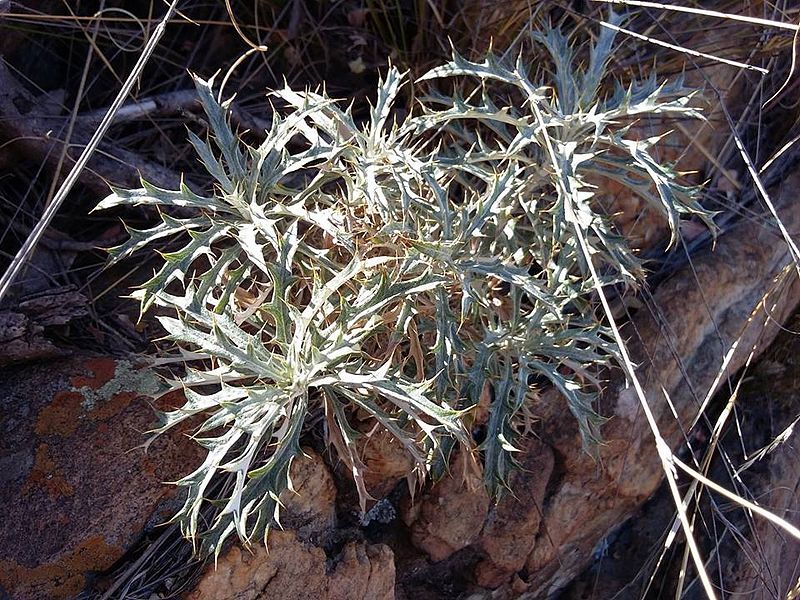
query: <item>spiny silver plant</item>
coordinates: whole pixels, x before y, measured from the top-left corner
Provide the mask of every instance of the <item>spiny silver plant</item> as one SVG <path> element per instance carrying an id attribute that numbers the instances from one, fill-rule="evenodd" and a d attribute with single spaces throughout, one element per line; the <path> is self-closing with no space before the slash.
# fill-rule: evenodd
<path id="1" fill-rule="evenodd" d="M 98 206 L 105 209 L 125 204 L 158 206 L 160 222 L 150 230 L 129 230 L 131 239 L 111 251 L 114 262 L 173 236 L 184 240 L 179 250 L 163 253 L 163 267 L 136 292 L 143 311 L 160 306 L 159 320 L 177 347 L 186 372 L 170 385 L 184 390 L 186 404 L 164 415 L 156 436 L 199 414 L 205 419 L 194 437 L 208 451 L 202 466 L 176 483 L 189 492 L 177 517 L 187 538 L 202 539 L 201 553 L 216 553 L 233 533 L 249 544 L 279 520 L 280 494 L 290 486 L 290 464 L 300 453 L 301 436 L 312 415 L 323 415 L 326 438 L 351 471 L 364 508 L 369 497 L 357 440 L 379 426 L 395 437 L 412 458 L 417 482 L 445 464 L 452 449 L 482 469 L 484 484 L 496 494 L 505 486 L 539 383 L 549 382 L 561 392 L 588 446 L 598 439 L 599 418 L 592 406 L 598 367 L 614 361 L 618 350 L 594 311 L 593 286 L 575 233 L 583 234 L 604 284 L 639 282 L 643 266 L 593 201 L 594 176 L 616 180 L 663 211 L 676 237 L 681 217 L 692 216 L 711 223 L 691 188 L 678 185 L 674 173 L 654 160 L 648 150 L 658 141 L 626 138 L 631 120 L 647 114 L 699 117 L 681 83 L 659 84 L 655 77 L 601 94 L 614 33 L 602 30 L 585 69 L 575 65 L 566 37 L 554 30 L 534 36 L 555 59 L 551 84 L 534 82 L 522 55 L 511 65 L 492 55 L 473 63 L 457 55 L 416 82 L 450 79 L 452 94 L 429 92 L 402 121 L 396 109 L 400 90 L 411 85 L 406 74 L 390 67 L 365 123 L 324 93 L 280 89 L 271 95 L 281 105 L 261 145 L 247 145 L 229 125 L 229 103 L 216 100 L 212 80 L 195 79 L 211 132 L 209 143 L 190 133 L 191 142 L 214 182 L 212 195 L 198 195 L 185 186 L 169 191 L 143 182 L 139 190 L 116 190 Z M 479 445 L 472 437 L 478 405 L 488 401 L 488 418 Z M 200 509 L 207 500 L 219 505 L 212 523 L 201 522 Z M 210 497 L 210 483 L 220 476 L 230 478 L 222 497 Z M 178 207 L 195 216 L 172 217 L 160 208 Z"/>

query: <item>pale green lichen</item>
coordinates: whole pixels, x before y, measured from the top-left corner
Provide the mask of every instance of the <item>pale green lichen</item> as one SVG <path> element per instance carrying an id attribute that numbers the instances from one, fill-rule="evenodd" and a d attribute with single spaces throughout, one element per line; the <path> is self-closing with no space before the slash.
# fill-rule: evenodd
<path id="1" fill-rule="evenodd" d="M 95 409 L 98 404 L 108 401 L 121 392 L 135 392 L 143 396 L 155 397 L 162 387 L 156 375 L 148 369 L 137 368 L 133 363 L 127 360 L 119 360 L 116 364 L 114 376 L 100 388 L 96 389 L 86 386 L 71 389 L 82 395 L 84 399 L 81 404 L 82 408 L 87 412 Z"/>

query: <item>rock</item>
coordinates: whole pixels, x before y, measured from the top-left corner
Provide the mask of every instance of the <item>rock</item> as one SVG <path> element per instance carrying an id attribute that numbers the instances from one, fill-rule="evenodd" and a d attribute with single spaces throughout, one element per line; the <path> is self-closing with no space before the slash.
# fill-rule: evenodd
<path id="1" fill-rule="evenodd" d="M 394 556 L 392 551 L 387 545 L 379 544 L 374 545 L 351 542 L 344 547 L 334 571 L 331 575 L 328 587 L 328 599 L 333 600 L 348 600 L 352 599 L 377 600 L 390 600 L 394 598 L 395 569 Z"/>
<path id="2" fill-rule="evenodd" d="M 660 285 L 653 295 L 657 318 L 642 310 L 625 336 L 639 341 L 630 344 L 634 361 L 639 364 L 638 374 L 663 438 L 674 448 L 683 441 L 681 429 L 694 420 L 701 402 L 744 364 L 753 348 L 756 355 L 767 347 L 800 299 L 800 289 L 787 248 L 778 232 L 748 219 L 721 237 L 714 249 L 693 257 L 693 264 Z M 600 408 L 610 420 L 603 429 L 604 443 L 599 449 L 599 462 L 581 450 L 576 426 L 565 422 L 558 395 L 546 393 L 532 409 L 543 421 L 542 439 L 557 452 L 560 476 L 544 506 L 542 527 L 524 568 L 529 572 L 527 598 L 549 597 L 573 578 L 591 558 L 595 546 L 651 496 L 664 478 L 653 440 L 635 394 L 618 381 L 608 387 Z M 800 171 L 787 175 L 782 186 L 770 192 L 788 231 L 797 231 L 800 226 L 800 206 L 793 195 L 800 186 Z M 717 378 L 725 356 L 735 341 L 737 345 L 729 358 L 722 377 Z"/>
<path id="3" fill-rule="evenodd" d="M 747 454 L 736 458 L 734 464 L 741 469 L 740 477 L 750 499 L 796 527 L 800 524 L 800 464 L 797 451 L 800 435 L 797 430 L 798 402 L 797 383 L 800 376 L 800 339 L 795 332 L 799 320 L 796 315 L 771 349 L 770 356 L 780 361 L 757 367 L 751 380 L 742 385 L 737 403 L 737 419 L 741 424 L 728 434 L 731 442 L 727 447 L 747 447 Z M 749 511 L 726 509 L 726 516 L 742 535 L 719 540 L 718 545 L 725 589 L 730 591 L 730 598 L 746 598 L 754 600 L 766 600 L 770 598 L 800 599 L 800 541 L 784 529 Z M 764 456 L 755 449 L 769 449 Z"/>
<path id="4" fill-rule="evenodd" d="M 465 482 L 462 477 L 454 474 L 446 476 L 434 485 L 404 511 L 403 517 L 411 532 L 411 538 L 414 545 L 428 554 L 433 562 L 441 561 L 476 541 L 481 531 L 489 509 L 490 498 L 481 481 Z"/>
<path id="5" fill-rule="evenodd" d="M 132 362 L 103 357 L 83 357 L 0 372 L 0 466 L 0 503 L 3 507 L 3 526 L 0 530 L 0 597 L 5 593 L 18 600 L 73 597 L 83 590 L 93 572 L 108 570 L 145 531 L 170 517 L 175 508 L 176 488 L 161 482 L 176 479 L 200 460 L 201 448 L 182 435 L 165 436 L 152 444 L 148 455 L 135 450 L 145 439 L 142 433 L 152 426 L 156 419 L 150 403 L 141 397 L 153 392 L 157 382 L 148 370 L 138 370 Z"/>
<path id="6" fill-rule="evenodd" d="M 189 595 L 187 600 L 210 600 L 223 599 L 252 600 L 269 597 L 269 593 L 280 589 L 289 594 L 287 598 L 299 598 L 296 592 L 303 592 L 309 597 L 320 598 L 325 590 L 322 586 L 325 582 L 319 577 L 314 577 L 314 571 L 324 564 L 324 552 L 312 546 L 308 547 L 298 540 L 295 532 L 278 530 L 270 533 L 268 549 L 258 544 L 249 551 L 235 544 L 219 558 L 218 562 L 207 569 L 196 588 Z"/>
<path id="7" fill-rule="evenodd" d="M 494 587 L 507 580 L 518 570 L 524 566 L 526 557 L 533 545 L 540 521 L 540 513 L 546 487 L 553 469 L 554 460 L 551 449 L 536 440 L 529 440 L 527 453 L 520 469 L 513 472 L 509 482 L 511 489 L 490 510 L 491 500 L 482 481 L 478 479 L 468 480 L 454 473 L 445 477 L 427 489 L 423 495 L 414 501 L 407 498 L 402 507 L 403 520 L 410 530 L 412 543 L 437 563 L 446 560 L 460 550 L 470 547 L 486 556 L 479 564 L 478 585 Z M 457 457 L 450 464 L 458 465 Z"/>
<path id="8" fill-rule="evenodd" d="M 800 339 L 795 332 L 800 321 L 800 314 L 795 313 L 777 339 L 768 347 L 767 357 L 750 366 L 736 396 L 736 414 L 728 416 L 729 427 L 723 433 L 715 453 L 726 453 L 706 466 L 708 479 L 730 486 L 731 468 L 737 472 L 737 488 L 761 506 L 796 525 L 800 499 L 800 463 L 797 459 L 798 432 L 791 427 L 798 414 L 797 380 L 800 375 Z M 691 510 L 697 524 L 694 535 L 700 551 L 713 552 L 707 572 L 717 589 L 726 591 L 726 597 L 765 600 L 769 598 L 792 598 L 790 591 L 800 577 L 800 542 L 781 528 L 728 500 L 724 500 L 724 519 L 718 519 L 721 495 L 703 493 Z M 587 598 L 643 598 L 649 585 L 658 586 L 660 597 L 676 597 L 685 544 L 679 534 L 671 549 L 655 566 L 654 549 L 662 547 L 665 532 L 669 530 L 675 515 L 674 501 L 663 483 L 658 491 L 632 519 L 614 531 L 596 551 L 590 566 L 559 596 L 561 600 L 581 600 Z M 682 597 L 688 600 L 699 600 L 706 597 L 699 585 L 685 585 Z M 711 433 L 703 427 L 693 437 L 694 443 L 703 443 Z M 690 571 L 686 580 L 697 580 Z M 757 449 L 771 449 L 763 456 Z"/>
<path id="9" fill-rule="evenodd" d="M 511 491 L 504 494 L 496 505 L 492 506 L 477 544 L 487 557 L 476 565 L 476 581 L 481 587 L 495 588 L 507 581 L 524 566 L 528 556 L 532 550 L 539 529 L 546 488 L 553 470 L 554 460 L 552 449 L 534 438 L 525 449 L 524 460 L 510 478 L 509 485 Z"/>
<path id="10" fill-rule="evenodd" d="M 285 491 L 281 497 L 284 504 L 281 514 L 281 525 L 294 530 L 270 530 L 266 548 L 259 543 L 245 550 L 236 542 L 221 556 L 216 566 L 207 567 L 198 585 L 189 596 L 188 600 L 236 599 L 241 600 L 293 599 L 312 598 L 320 600 L 389 599 L 394 597 L 394 559 L 392 551 L 386 545 L 371 545 L 358 541 L 347 542 L 336 557 L 329 559 L 320 546 L 336 525 L 335 515 L 336 489 L 331 474 L 321 457 L 309 448 L 303 448 L 304 456 L 294 461 L 291 470 L 291 478 L 294 491 Z"/>
<path id="11" fill-rule="evenodd" d="M 323 534 L 335 526 L 336 514 L 335 515 L 336 488 L 331 473 L 320 456 L 309 448 L 303 448 L 304 455 L 294 460 L 291 467 L 290 476 L 293 490 L 286 490 L 280 495 L 283 506 L 281 513 L 281 522 L 284 527 L 298 531 L 302 539 L 316 541 Z"/>
<path id="12" fill-rule="evenodd" d="M 312 545 L 305 545 L 293 531 L 273 530 L 269 535 L 267 548 L 258 544 L 248 552 L 236 544 L 219 559 L 216 569 L 212 564 L 206 571 L 196 588 L 187 596 L 187 600 L 301 600 L 311 598 L 318 600 L 389 600 L 394 598 L 394 564 L 392 551 L 385 545 L 368 545 L 361 542 L 350 542 L 345 546 L 330 573 L 326 572 L 327 559 L 324 551 Z"/>
<path id="13" fill-rule="evenodd" d="M 364 465 L 364 481 L 367 491 L 374 499 L 379 500 L 386 496 L 394 487 L 399 479 L 403 478 L 414 469 L 413 459 L 397 440 L 394 436 L 383 430 L 378 430 L 369 435 L 362 435 L 357 442 L 361 458 Z"/>

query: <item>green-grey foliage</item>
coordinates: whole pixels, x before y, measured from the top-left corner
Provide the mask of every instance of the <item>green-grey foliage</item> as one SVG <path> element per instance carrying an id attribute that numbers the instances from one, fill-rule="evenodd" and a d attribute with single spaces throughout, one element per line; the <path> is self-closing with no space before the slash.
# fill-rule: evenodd
<path id="1" fill-rule="evenodd" d="M 593 201 L 596 177 L 615 179 L 662 211 L 676 237 L 681 216 L 695 216 L 711 223 L 691 189 L 677 184 L 674 174 L 648 153 L 656 141 L 630 138 L 625 124 L 642 114 L 698 117 L 680 83 L 662 84 L 651 78 L 601 94 L 614 33 L 603 29 L 584 69 L 575 64 L 567 41 L 557 30 L 534 36 L 554 55 L 553 82 L 534 82 L 522 57 L 510 64 L 490 54 L 482 63 L 458 57 L 422 76 L 428 92 L 401 122 L 396 115 L 398 93 L 412 85 L 396 68 L 388 69 L 367 122 L 357 122 L 348 109 L 322 93 L 281 89 L 271 95 L 281 107 L 259 146 L 246 145 L 229 125 L 228 104 L 216 101 L 212 81 L 195 80 L 209 122 L 209 142 L 190 134 L 191 142 L 214 182 L 213 193 L 203 197 L 186 188 L 164 191 L 144 182 L 139 190 L 115 190 L 98 208 L 143 204 L 182 208 L 180 218 L 159 211 L 160 223 L 151 229 L 131 232 L 130 240 L 111 251 L 113 261 L 176 236 L 184 241 L 179 250 L 163 254 L 163 267 L 136 292 L 143 311 L 159 305 L 159 319 L 186 365 L 185 374 L 171 384 L 184 390 L 187 403 L 164 416 L 157 435 L 199 414 L 204 420 L 194 437 L 208 451 L 203 465 L 176 483 L 189 489 L 185 504 L 176 517 L 188 537 L 202 540 L 201 552 L 216 553 L 232 533 L 250 543 L 278 520 L 280 493 L 290 485 L 289 470 L 309 415 L 323 415 L 327 439 L 352 472 L 364 507 L 367 497 L 358 440 L 378 425 L 394 436 L 413 459 L 414 474 L 421 481 L 459 445 L 461 456 L 481 464 L 485 485 L 495 494 L 504 487 L 530 416 L 530 401 L 540 382 L 557 387 L 576 419 L 587 447 L 598 439 L 600 419 L 592 408 L 597 368 L 615 360 L 617 349 L 610 334 L 596 316 L 592 285 L 574 231 L 582 230 L 605 283 L 635 284 L 643 275 L 642 264 Z M 484 436 L 477 448 L 473 436 L 478 405 L 489 403 Z M 231 478 L 223 497 L 208 498 L 211 480 L 221 475 Z M 200 522 L 200 507 L 209 499 L 220 507 L 212 523 Z M 436 83 L 445 78 L 451 94 L 436 93 Z"/>

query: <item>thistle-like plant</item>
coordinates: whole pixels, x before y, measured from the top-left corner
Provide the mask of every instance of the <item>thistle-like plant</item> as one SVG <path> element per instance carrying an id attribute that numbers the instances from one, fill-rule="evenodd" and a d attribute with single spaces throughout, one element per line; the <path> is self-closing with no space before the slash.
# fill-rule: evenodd
<path id="1" fill-rule="evenodd" d="M 586 255 L 575 239 L 580 232 L 603 284 L 639 281 L 643 266 L 593 201 L 595 175 L 614 179 L 662 210 L 676 236 L 682 215 L 710 220 L 693 193 L 647 153 L 656 140 L 628 139 L 625 124 L 643 113 L 697 117 L 681 84 L 658 84 L 654 78 L 600 94 L 614 33 L 602 30 L 585 69 L 575 66 L 567 40 L 557 30 L 534 36 L 554 56 L 553 82 L 534 83 L 521 54 L 513 65 L 491 56 L 476 64 L 458 56 L 423 76 L 417 83 L 451 79 L 451 95 L 430 90 L 401 122 L 394 107 L 408 76 L 390 67 L 365 123 L 324 93 L 278 90 L 271 94 L 280 106 L 261 145 L 249 146 L 230 128 L 227 103 L 215 99 L 212 80 L 194 79 L 209 122 L 210 143 L 190 133 L 190 140 L 214 182 L 213 193 L 203 197 L 186 188 L 165 191 L 143 182 L 140 190 L 115 190 L 98 206 L 157 205 L 161 222 L 150 230 L 129 230 L 131 239 L 111 251 L 113 261 L 172 237 L 184 240 L 179 250 L 163 253 L 163 267 L 136 292 L 144 312 L 154 305 L 174 316 L 158 316 L 186 369 L 171 385 L 184 390 L 186 404 L 165 414 L 157 435 L 199 414 L 205 419 L 194 435 L 208 452 L 202 465 L 177 483 L 187 489 L 186 503 L 176 516 L 186 537 L 202 539 L 201 552 L 216 553 L 232 533 L 249 543 L 278 521 L 279 495 L 290 486 L 289 471 L 310 416 L 322 416 L 326 438 L 351 471 L 364 509 L 368 496 L 357 440 L 379 426 L 394 436 L 414 461 L 413 476 L 419 481 L 446 464 L 451 450 L 460 445 L 460 457 L 482 470 L 484 483 L 496 494 L 504 487 L 539 384 L 549 382 L 561 392 L 588 446 L 597 441 L 600 419 L 592 407 L 597 368 L 615 360 L 618 348 L 596 315 Z M 200 508 L 207 499 L 219 505 L 212 523 L 200 522 Z M 209 498 L 210 482 L 220 476 L 230 478 L 222 497 Z M 476 423 L 477 406 L 489 403 L 486 423 Z M 182 207 L 180 219 L 160 210 Z M 482 439 L 473 439 L 475 425 L 482 425 Z"/>

